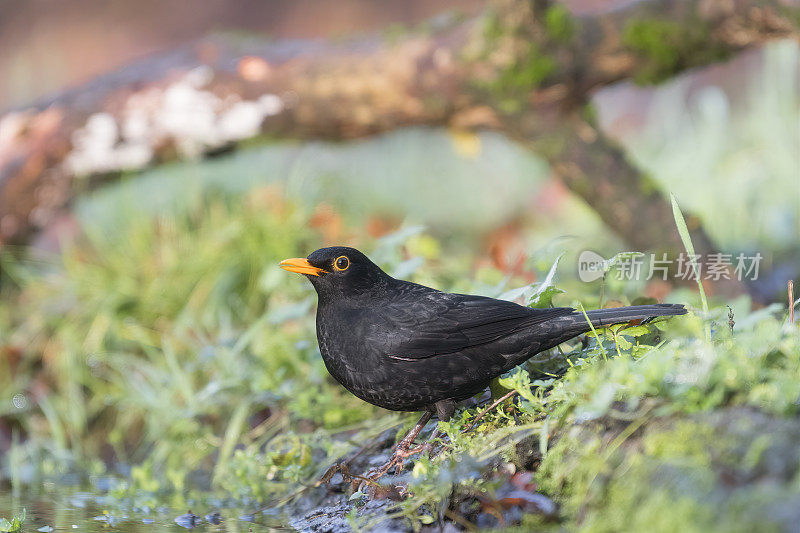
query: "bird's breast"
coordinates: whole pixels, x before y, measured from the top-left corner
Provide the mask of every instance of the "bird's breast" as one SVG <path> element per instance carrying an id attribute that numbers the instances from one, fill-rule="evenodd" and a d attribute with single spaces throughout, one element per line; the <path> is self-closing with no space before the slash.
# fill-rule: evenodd
<path id="1" fill-rule="evenodd" d="M 347 309 L 335 309 L 331 310 L 321 309 L 317 315 L 317 334 L 320 351 L 327 368 L 333 377 L 348 388 L 356 381 L 362 381 L 366 379 L 380 367 L 378 354 L 375 353 L 374 347 L 364 342 L 366 332 L 363 326 L 363 312 L 359 310 Z"/>
<path id="2" fill-rule="evenodd" d="M 426 405 L 419 393 L 413 375 L 401 368 L 398 362 L 384 356 L 379 346 L 367 339 L 368 332 L 376 326 L 363 311 L 340 310 L 332 316 L 323 310 L 317 310 L 317 335 L 321 355 L 328 371 L 339 383 L 356 396 L 372 404 L 389 409 L 398 410 L 414 410 L 417 406 Z"/>

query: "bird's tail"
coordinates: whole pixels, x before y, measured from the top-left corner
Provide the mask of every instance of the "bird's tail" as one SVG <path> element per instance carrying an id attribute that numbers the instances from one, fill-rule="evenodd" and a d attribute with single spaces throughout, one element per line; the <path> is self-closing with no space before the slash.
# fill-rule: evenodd
<path id="1" fill-rule="evenodd" d="M 544 335 L 539 335 L 539 339 L 545 337 L 543 341 L 536 344 L 535 349 L 537 353 L 554 347 L 573 338 L 591 331 L 592 327 L 599 328 L 636 321 L 648 322 L 658 317 L 682 315 L 688 313 L 682 304 L 655 304 L 602 309 L 589 311 L 585 314 L 581 311 L 563 307 L 565 314 L 546 321 L 538 327 L 547 329 Z M 535 369 L 549 376 L 563 374 L 569 368 L 560 357 L 555 356 L 550 358 L 539 357 L 534 360 L 536 364 Z M 519 364 L 522 360 L 513 360 L 513 364 Z"/>
<path id="2" fill-rule="evenodd" d="M 685 307 L 681 304 L 654 304 L 650 305 L 642 305 L 603 309 L 588 311 L 586 314 L 594 327 L 602 327 L 639 320 L 646 322 L 658 317 L 665 316 L 670 316 L 683 315 L 687 313 Z M 588 324 L 585 317 L 582 312 L 576 311 L 575 315 L 578 322 L 582 321 L 588 328 Z"/>
<path id="3" fill-rule="evenodd" d="M 574 337 L 591 331 L 592 327 L 598 328 L 635 321 L 648 322 L 657 317 L 683 315 L 687 312 L 682 304 L 653 304 L 645 305 L 611 308 L 588 311 L 585 316 L 581 311 L 576 310 L 548 321 L 548 327 L 552 328 L 548 336 L 547 342 L 538 345 L 538 352 L 553 347 Z"/>

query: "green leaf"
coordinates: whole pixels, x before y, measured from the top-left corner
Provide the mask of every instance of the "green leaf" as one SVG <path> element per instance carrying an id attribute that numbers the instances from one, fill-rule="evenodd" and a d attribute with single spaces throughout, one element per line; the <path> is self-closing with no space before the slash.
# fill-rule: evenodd
<path id="1" fill-rule="evenodd" d="M 512 301 L 522 298 L 526 305 L 533 308 L 543 308 L 550 307 L 553 297 L 557 294 L 564 292 L 563 290 L 557 288 L 554 284 L 557 267 L 560 260 L 564 254 L 562 252 L 555 260 L 544 279 L 540 282 L 517 288 L 511 289 L 501 294 L 498 298 L 503 300 Z"/>
<path id="2" fill-rule="evenodd" d="M 534 308 L 546 308 L 551 307 L 552 299 L 558 294 L 566 292 L 556 287 L 550 286 L 539 292 L 536 296 L 531 298 L 528 304 L 529 307 Z"/>
<path id="3" fill-rule="evenodd" d="M 5 518 L 0 518 L 0 532 L 7 533 L 15 533 L 21 531 L 24 522 L 26 518 L 26 510 L 24 507 L 20 516 L 14 516 L 11 521 L 10 521 Z"/>
<path id="4" fill-rule="evenodd" d="M 614 334 L 618 333 L 620 330 L 624 328 L 625 324 L 616 324 L 609 326 L 607 329 L 611 331 Z"/>
<path id="5" fill-rule="evenodd" d="M 536 403 L 536 399 L 531 389 L 531 384 L 528 372 L 520 368 L 518 368 L 516 372 L 506 377 L 502 377 L 498 379 L 500 385 L 508 389 L 516 390 L 522 398 L 532 403 Z"/>
<path id="6" fill-rule="evenodd" d="M 537 285 L 535 291 L 528 297 L 528 305 L 532 305 L 532 303 L 539 301 L 539 300 L 546 290 L 553 288 L 554 290 L 554 283 L 556 271 L 560 260 L 564 254 L 562 253 L 557 256 L 544 280 Z"/>
<path id="7" fill-rule="evenodd" d="M 624 335 L 629 336 L 635 338 L 642 336 L 650 332 L 649 328 L 645 326 L 633 326 L 624 329 L 623 332 Z"/>
<path id="8" fill-rule="evenodd" d="M 355 492 L 349 497 L 348 501 L 351 501 L 364 498 L 368 495 L 360 490 Z"/>
<path id="9" fill-rule="evenodd" d="M 626 339 L 623 335 L 618 335 L 614 338 L 620 348 L 623 350 L 628 350 L 633 346 L 631 342 Z"/>
<path id="10" fill-rule="evenodd" d="M 615 255 L 609 259 L 604 261 L 605 269 L 606 273 L 608 271 L 621 261 L 631 259 L 645 255 L 641 252 L 629 251 L 627 252 L 621 252 Z"/>

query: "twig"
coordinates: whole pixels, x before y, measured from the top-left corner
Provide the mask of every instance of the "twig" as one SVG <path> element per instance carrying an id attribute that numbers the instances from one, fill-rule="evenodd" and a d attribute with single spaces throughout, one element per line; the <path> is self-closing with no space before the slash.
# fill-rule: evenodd
<path id="1" fill-rule="evenodd" d="M 462 430 L 462 434 L 466 432 L 473 428 L 482 417 L 487 413 L 496 407 L 507 399 L 512 397 L 518 393 L 519 391 L 513 390 L 503 396 L 494 402 L 480 413 L 476 417 L 466 428 Z"/>
<path id="2" fill-rule="evenodd" d="M 788 290 L 789 312 L 789 323 L 793 325 L 794 323 L 794 293 L 793 280 L 788 280 Z"/>
<path id="3" fill-rule="evenodd" d="M 728 311 L 728 322 L 729 328 L 731 333 L 733 333 L 734 327 L 735 326 L 734 315 L 733 311 L 730 305 L 727 305 Z"/>
<path id="4" fill-rule="evenodd" d="M 469 521 L 464 517 L 448 509 L 444 511 L 445 516 L 446 516 L 463 527 L 468 531 L 476 531 L 480 529 L 476 525 Z"/>

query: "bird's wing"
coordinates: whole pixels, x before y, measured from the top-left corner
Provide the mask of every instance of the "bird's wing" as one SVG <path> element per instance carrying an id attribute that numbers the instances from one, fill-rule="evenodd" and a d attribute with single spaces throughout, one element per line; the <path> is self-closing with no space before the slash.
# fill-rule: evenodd
<path id="1" fill-rule="evenodd" d="M 573 308 L 530 309 L 510 302 L 477 296 L 432 292 L 413 299 L 405 298 L 381 307 L 377 312 L 382 319 L 375 322 L 376 326 L 369 334 L 385 351 L 386 356 L 397 359 L 420 359 L 457 352 L 467 348 L 488 343 L 531 325 L 574 312 Z"/>

